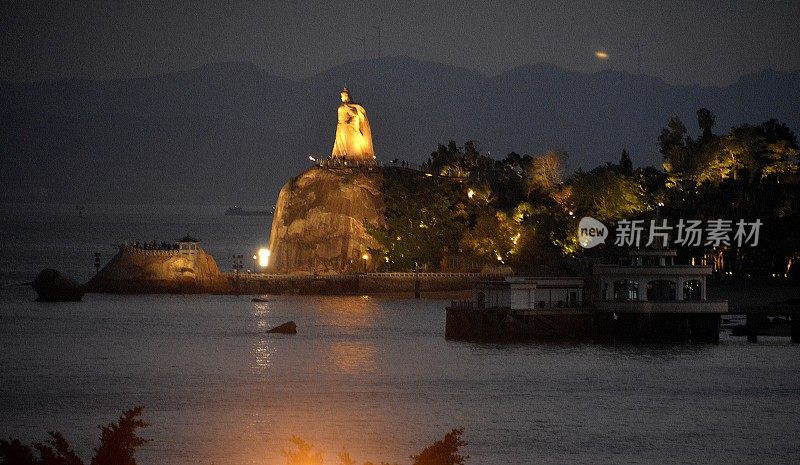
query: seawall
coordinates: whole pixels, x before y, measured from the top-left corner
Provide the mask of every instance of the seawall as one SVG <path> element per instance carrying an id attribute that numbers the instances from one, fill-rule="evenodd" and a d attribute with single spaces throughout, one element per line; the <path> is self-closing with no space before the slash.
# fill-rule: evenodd
<path id="1" fill-rule="evenodd" d="M 414 293 L 417 287 L 421 293 L 434 293 L 464 291 L 470 291 L 477 282 L 490 276 L 475 273 L 380 273 L 337 275 L 283 275 L 245 274 L 225 273 L 234 292 L 245 294 L 293 294 L 326 295 L 349 294 Z"/>
<path id="2" fill-rule="evenodd" d="M 672 341 L 719 342 L 720 313 L 616 313 L 600 311 L 591 306 L 567 309 L 537 310 L 517 310 L 503 307 L 489 308 L 473 307 L 470 302 L 453 302 L 446 310 L 446 338 L 456 340 L 479 341 L 535 341 L 539 340 L 578 341 L 586 340 L 601 341 Z"/>

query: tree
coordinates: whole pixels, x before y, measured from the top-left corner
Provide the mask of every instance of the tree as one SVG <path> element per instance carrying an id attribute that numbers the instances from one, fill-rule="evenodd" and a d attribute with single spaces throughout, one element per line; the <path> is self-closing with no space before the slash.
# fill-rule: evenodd
<path id="1" fill-rule="evenodd" d="M 282 454 L 286 459 L 286 465 L 323 465 L 323 456 L 321 452 L 313 452 L 313 445 L 299 437 L 293 435 L 289 441 L 296 447 L 296 450 L 283 450 Z M 347 457 L 349 460 L 349 453 Z"/>
<path id="2" fill-rule="evenodd" d="M 61 433 L 55 432 L 49 432 L 51 438 L 44 443 L 37 443 L 32 446 L 39 451 L 41 458 L 39 462 L 44 465 L 83 465 L 83 462 L 71 448 L 71 447 Z"/>
<path id="3" fill-rule="evenodd" d="M 442 440 L 438 441 L 422 450 L 419 454 L 411 456 L 412 461 L 412 465 L 463 465 L 468 456 L 463 456 L 458 453 L 460 448 L 468 444 L 461 439 L 465 428 L 461 427 L 448 432 Z"/>
<path id="4" fill-rule="evenodd" d="M 737 179 L 737 173 L 744 168 L 752 169 L 755 166 L 753 148 L 747 140 L 736 135 L 732 134 L 722 138 L 715 149 L 710 150 L 708 155 L 704 157 L 706 162 L 699 171 L 696 181 L 699 186 L 704 182 L 709 181 L 717 185 L 721 182 L 728 178 Z"/>
<path id="5" fill-rule="evenodd" d="M 575 176 L 571 183 L 572 191 L 572 200 L 576 209 L 581 215 L 589 214 L 603 220 L 611 221 L 625 218 L 648 209 L 641 186 L 634 180 L 607 169 L 599 169 L 586 173 L 582 173 Z"/>
<path id="6" fill-rule="evenodd" d="M 690 176 L 691 172 L 691 159 L 687 142 L 691 142 L 691 138 L 687 137 L 687 129 L 680 119 L 676 115 L 669 120 L 666 128 L 662 129 L 661 133 L 658 138 L 660 150 L 663 156 L 663 160 L 662 167 L 668 176 L 668 180 L 671 186 L 680 186 L 686 178 Z"/>
<path id="7" fill-rule="evenodd" d="M 140 419 L 143 409 L 140 405 L 123 412 L 116 423 L 110 423 L 99 427 L 101 431 L 101 445 L 95 449 L 95 455 L 91 461 L 91 465 L 136 465 L 135 450 L 150 441 L 137 435 L 136 430 L 150 425 Z"/>
<path id="8" fill-rule="evenodd" d="M 698 125 L 701 131 L 702 137 L 704 139 L 710 138 L 714 136 L 712 132 L 715 122 L 715 115 L 709 110 L 705 108 L 701 108 L 697 111 Z"/>
<path id="9" fill-rule="evenodd" d="M 477 219 L 474 228 L 465 233 L 461 242 L 461 247 L 471 252 L 475 257 L 487 262 L 499 261 L 504 262 L 515 252 L 515 246 L 520 237 L 521 231 L 520 224 L 503 211 L 487 212 L 480 215 Z"/>
<path id="10" fill-rule="evenodd" d="M 17 439 L 12 439 L 8 440 L 0 440 L 0 465 L 36 465 L 42 463 L 41 460 L 37 460 L 34 455 L 32 447 L 23 444 Z"/>
<path id="11" fill-rule="evenodd" d="M 465 203 L 469 203 L 466 192 L 459 183 L 432 177 L 394 173 L 384 177 L 382 190 L 385 207 L 384 211 L 385 225 L 381 227 L 370 224 L 365 225 L 366 230 L 380 245 L 380 249 L 373 251 L 373 255 L 379 256 L 390 270 L 408 270 L 420 261 L 438 267 L 445 249 L 456 250 L 471 215 L 465 209 Z"/>
<path id="12" fill-rule="evenodd" d="M 620 173 L 625 176 L 631 176 L 633 173 L 633 165 L 629 155 L 627 151 L 623 148 L 620 159 L 619 164 Z"/>
<path id="13" fill-rule="evenodd" d="M 568 156 L 564 152 L 550 151 L 543 154 L 533 157 L 526 174 L 527 183 L 526 190 L 529 197 L 534 190 L 539 190 L 546 193 L 550 193 L 562 182 Z"/>
<path id="14" fill-rule="evenodd" d="M 800 147 L 797 143 L 797 138 L 792 130 L 785 124 L 773 119 L 761 123 L 758 127 L 758 131 L 763 139 L 763 143 L 756 155 L 756 161 L 759 165 L 762 178 L 772 177 L 776 179 L 797 173 L 800 169 Z"/>
<path id="15" fill-rule="evenodd" d="M 800 150 L 798 150 L 796 143 L 794 144 L 789 140 L 784 139 L 768 144 L 764 156 L 764 162 L 761 168 L 761 175 L 763 179 L 771 176 L 778 177 L 782 175 L 793 174 L 800 172 Z"/>
<path id="16" fill-rule="evenodd" d="M 135 407 L 122 413 L 117 423 L 101 426 L 100 445 L 95 451 L 95 455 L 91 461 L 91 465 L 136 465 L 135 450 L 150 440 L 137 436 L 136 430 L 150 425 L 139 419 L 144 407 Z M 42 443 L 35 443 L 30 446 L 23 445 L 18 439 L 12 439 L 8 441 L 0 440 L 0 465 L 84 465 L 83 461 L 73 450 L 62 434 L 57 432 L 49 432 L 50 439 Z M 34 453 L 38 451 L 38 459 Z"/>
<path id="17" fill-rule="evenodd" d="M 356 465 L 356 462 L 346 450 L 342 450 L 339 454 L 340 465 Z"/>

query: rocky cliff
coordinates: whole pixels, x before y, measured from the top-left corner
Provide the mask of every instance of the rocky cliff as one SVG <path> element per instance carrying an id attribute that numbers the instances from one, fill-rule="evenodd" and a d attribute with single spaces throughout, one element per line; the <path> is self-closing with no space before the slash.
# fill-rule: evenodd
<path id="1" fill-rule="evenodd" d="M 364 269 L 363 253 L 379 246 L 365 229 L 364 221 L 380 226 L 384 225 L 383 208 L 383 199 L 380 191 L 382 176 L 380 169 L 313 167 L 289 182 L 281 189 L 275 210 L 270 238 L 270 248 L 271 254 L 269 271 L 275 273 L 340 273 L 355 272 Z M 370 269 L 375 265 L 368 260 L 367 265 Z"/>
<path id="2" fill-rule="evenodd" d="M 123 245 L 117 255 L 87 283 L 87 288 L 92 292 L 149 293 L 224 293 L 230 291 L 230 285 L 227 279 L 221 275 L 218 267 L 213 257 L 200 248 L 190 254 L 174 250 L 144 250 L 137 247 Z"/>

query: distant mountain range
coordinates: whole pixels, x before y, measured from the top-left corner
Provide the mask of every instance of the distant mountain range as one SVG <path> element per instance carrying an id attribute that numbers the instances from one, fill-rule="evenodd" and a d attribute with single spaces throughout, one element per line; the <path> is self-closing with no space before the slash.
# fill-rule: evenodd
<path id="1" fill-rule="evenodd" d="M 250 207 L 271 207 L 282 184 L 309 165 L 308 155 L 327 156 L 332 148 L 341 86 L 348 86 L 355 100 L 365 105 L 371 122 L 376 152 L 382 162 L 397 158 L 417 163 L 426 160 L 439 142 L 476 140 L 481 151 L 499 159 L 511 151 L 534 154 L 555 148 L 569 153 L 571 168 L 588 168 L 616 159 L 625 147 L 637 165 L 658 164 L 657 135 L 672 115 L 678 115 L 696 133 L 695 110 L 704 106 L 715 112 L 720 133 L 735 125 L 775 118 L 800 131 L 800 72 L 761 71 L 724 87 L 674 86 L 655 78 L 615 71 L 584 74 L 542 64 L 520 67 L 490 78 L 466 69 L 398 56 L 347 63 L 300 82 L 272 76 L 250 63 L 218 63 L 187 71 L 136 79 L 95 81 L 70 79 L 29 83 L 0 83 L 0 142 L 2 202 L 245 204 Z"/>

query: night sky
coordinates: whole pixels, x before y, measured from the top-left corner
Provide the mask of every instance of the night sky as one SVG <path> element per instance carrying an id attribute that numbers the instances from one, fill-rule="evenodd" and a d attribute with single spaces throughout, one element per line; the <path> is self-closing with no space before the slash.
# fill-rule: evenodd
<path id="1" fill-rule="evenodd" d="M 800 69 L 800 43 L 797 39 L 800 2 L 731 0 L 715 2 L 673 1 L 534 2 L 530 1 L 450 1 L 432 2 L 390 1 L 300 2 L 221 2 L 197 1 L 120 5 L 116 2 L 3 2 L 0 6 L 0 49 L 2 57 L 0 80 L 34 80 L 70 77 L 99 79 L 133 77 L 187 69 L 204 63 L 227 61 L 250 61 L 273 74 L 298 80 L 339 64 L 378 55 L 378 29 L 372 26 L 380 26 L 382 55 L 404 55 L 478 70 L 488 76 L 522 65 L 543 62 L 578 71 L 594 71 L 605 67 L 634 72 L 638 71 L 637 46 L 641 49 L 641 72 L 675 84 L 723 85 L 734 81 L 743 74 L 769 68 L 786 71 Z M 592 53 L 601 48 L 611 55 L 607 62 L 599 62 Z"/>

